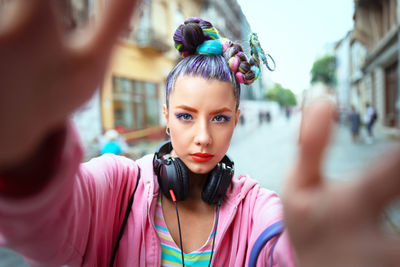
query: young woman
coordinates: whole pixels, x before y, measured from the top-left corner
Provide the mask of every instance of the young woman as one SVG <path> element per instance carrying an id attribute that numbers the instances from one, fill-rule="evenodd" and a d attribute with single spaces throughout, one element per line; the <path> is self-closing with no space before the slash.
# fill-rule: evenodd
<path id="1" fill-rule="evenodd" d="M 179 27 L 174 37 L 177 49 L 184 57 L 170 73 L 167 84 L 167 98 L 164 110 L 171 142 L 162 145 L 156 153 L 136 161 L 108 154 L 81 165 L 82 150 L 76 133 L 67 116 L 90 96 L 101 80 L 113 43 L 128 20 L 134 1 L 118 0 L 108 9 L 103 21 L 90 37 L 71 39 L 61 38 L 49 0 L 25 2 L 17 18 L 9 18 L 0 30 L 0 108 L 0 124 L 4 125 L 0 137 L 0 243 L 21 253 L 32 266 L 161 266 L 209 266 L 247 266 L 255 241 L 265 229 L 282 219 L 284 210 L 286 231 L 266 244 L 258 259 L 260 266 L 393 266 L 399 265 L 399 240 L 384 233 L 378 223 L 379 213 L 387 203 L 399 193 L 400 156 L 398 151 L 359 179 L 348 185 L 329 185 L 322 182 L 320 170 L 323 152 L 328 142 L 333 111 L 329 104 L 317 104 L 306 110 L 300 138 L 299 156 L 293 166 L 285 189 L 284 206 L 273 192 L 260 188 L 256 182 L 247 176 L 233 177 L 233 162 L 225 155 L 239 115 L 239 82 L 249 83 L 257 77 L 258 60 L 246 61 L 237 46 L 225 40 L 219 42 L 212 25 L 199 19 L 192 19 Z M 24 70 L 24 79 L 17 79 L 20 70 Z M 28 41 L 31 51 L 22 45 Z"/>

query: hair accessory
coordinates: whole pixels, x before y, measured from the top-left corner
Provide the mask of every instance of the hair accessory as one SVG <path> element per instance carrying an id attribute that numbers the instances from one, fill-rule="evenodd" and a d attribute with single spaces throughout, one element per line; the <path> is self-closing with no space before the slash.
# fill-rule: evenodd
<path id="1" fill-rule="evenodd" d="M 266 54 L 262 48 L 258 39 L 258 37 L 256 33 L 252 33 L 250 36 L 250 42 L 251 54 L 258 63 L 262 63 L 260 62 L 262 61 L 270 71 L 274 71 L 276 68 L 276 64 L 274 60 L 270 54 Z M 268 62 L 268 57 L 273 64 L 273 68 L 271 68 Z"/>
<path id="2" fill-rule="evenodd" d="M 256 74 L 255 75 L 254 81 L 258 79 L 260 75 L 260 68 L 258 66 L 254 65 L 251 67 L 252 71 Z"/>
<path id="3" fill-rule="evenodd" d="M 236 72 L 235 76 L 237 80 L 239 83 L 243 83 L 244 85 L 245 81 L 244 74 L 240 72 Z"/>
<path id="4" fill-rule="evenodd" d="M 184 52 L 179 52 L 179 53 L 183 59 L 184 58 L 187 57 L 189 54 L 187 51 L 182 51 Z"/>
<path id="5" fill-rule="evenodd" d="M 239 61 L 240 62 L 238 57 L 234 56 L 235 57 L 231 57 L 228 62 L 228 64 L 231 69 L 234 73 L 236 73 L 239 65 Z"/>
<path id="6" fill-rule="evenodd" d="M 220 39 L 219 33 L 218 30 L 214 27 L 210 27 L 212 28 L 204 28 L 202 29 L 204 34 L 212 39 Z"/>
<path id="7" fill-rule="evenodd" d="M 198 54 L 211 55 L 222 55 L 223 51 L 223 47 L 221 42 L 219 39 L 215 39 L 213 40 L 209 40 L 205 41 L 200 45 L 197 48 L 197 52 Z"/>

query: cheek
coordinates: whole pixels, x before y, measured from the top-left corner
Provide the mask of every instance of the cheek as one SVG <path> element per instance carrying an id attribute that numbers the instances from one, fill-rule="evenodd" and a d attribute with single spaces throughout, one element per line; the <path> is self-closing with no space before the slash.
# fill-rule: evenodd
<path id="1" fill-rule="evenodd" d="M 169 129 L 170 127 L 170 135 L 171 139 L 179 140 L 183 141 L 183 140 L 187 139 L 190 134 L 190 129 L 187 125 L 183 124 L 176 120 L 176 118 L 170 118 Z"/>
<path id="2" fill-rule="evenodd" d="M 213 140 L 214 145 L 218 146 L 221 149 L 227 150 L 229 147 L 234 131 L 234 124 L 231 125 L 227 127 L 216 127 L 216 129 L 214 129 Z"/>

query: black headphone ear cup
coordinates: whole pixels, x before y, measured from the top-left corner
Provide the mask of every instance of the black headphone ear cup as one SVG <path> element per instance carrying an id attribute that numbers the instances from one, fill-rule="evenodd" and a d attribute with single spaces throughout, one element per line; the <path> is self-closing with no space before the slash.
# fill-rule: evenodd
<path id="1" fill-rule="evenodd" d="M 173 190 L 177 201 L 181 201 L 186 199 L 188 195 L 189 191 L 189 183 L 188 172 L 187 168 L 183 162 L 178 158 L 171 158 L 174 168 L 173 173 L 168 173 L 169 187 L 169 188 Z"/>
<path id="2" fill-rule="evenodd" d="M 220 201 L 222 201 L 231 182 L 233 174 L 233 170 L 230 168 L 225 168 L 223 163 L 218 163 L 211 172 L 210 172 L 206 182 L 202 191 L 202 199 L 207 203 L 212 204 L 216 204 Z"/>

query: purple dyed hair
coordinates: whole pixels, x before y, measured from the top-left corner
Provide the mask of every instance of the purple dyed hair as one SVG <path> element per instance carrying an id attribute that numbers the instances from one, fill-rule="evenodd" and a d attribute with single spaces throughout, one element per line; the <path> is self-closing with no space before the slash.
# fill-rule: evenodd
<path id="1" fill-rule="evenodd" d="M 214 79 L 219 81 L 228 82 L 232 84 L 234 96 L 236 100 L 236 110 L 239 106 L 240 98 L 240 85 L 236 79 L 225 58 L 221 55 L 192 55 L 182 59 L 176 66 L 172 69 L 167 78 L 166 85 L 166 101 L 167 109 L 169 106 L 169 97 L 174 88 L 177 78 L 181 76 L 186 76 L 201 77 L 205 79 Z"/>

